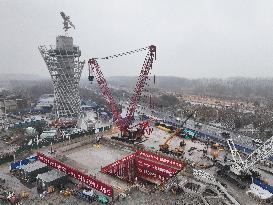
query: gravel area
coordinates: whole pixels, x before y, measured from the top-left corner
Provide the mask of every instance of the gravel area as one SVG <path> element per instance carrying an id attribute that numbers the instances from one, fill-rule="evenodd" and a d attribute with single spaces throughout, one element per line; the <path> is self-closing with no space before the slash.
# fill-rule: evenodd
<path id="1" fill-rule="evenodd" d="M 124 199 L 117 202 L 115 202 L 115 204 L 120 205 L 167 205 L 205 205 L 201 200 L 201 199 L 193 195 L 187 194 L 186 193 L 182 194 L 174 195 L 170 193 L 161 192 L 151 193 L 153 194 L 144 193 L 140 191 L 135 191 Z"/>

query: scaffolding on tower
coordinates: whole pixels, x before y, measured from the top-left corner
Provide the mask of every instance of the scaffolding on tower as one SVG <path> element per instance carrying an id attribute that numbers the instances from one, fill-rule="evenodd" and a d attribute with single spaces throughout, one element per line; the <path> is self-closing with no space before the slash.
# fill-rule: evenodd
<path id="1" fill-rule="evenodd" d="M 80 61 L 81 53 L 79 46 L 74 45 L 73 41 L 73 37 L 68 36 L 68 31 L 71 27 L 75 28 L 70 19 L 70 17 L 65 15 L 64 12 L 60 12 L 63 20 L 65 35 L 61 35 L 56 37 L 56 46 L 39 46 L 38 48 L 47 66 L 49 72 L 51 76 L 53 82 L 54 92 L 54 108 L 56 115 L 57 119 L 64 118 L 68 119 L 73 118 L 78 118 L 80 113 L 80 104 L 79 87 L 79 83 L 81 75 L 85 61 Z"/>

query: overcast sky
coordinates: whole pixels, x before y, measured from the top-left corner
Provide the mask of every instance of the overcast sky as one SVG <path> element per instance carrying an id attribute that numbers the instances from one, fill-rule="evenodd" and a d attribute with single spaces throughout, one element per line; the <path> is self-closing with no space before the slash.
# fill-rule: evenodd
<path id="1" fill-rule="evenodd" d="M 55 36 L 62 34 L 62 19 L 59 12 L 63 11 L 70 16 L 72 21 L 76 25 L 76 30 L 71 32 L 75 43 L 81 47 L 83 59 L 87 60 L 92 57 L 101 57 L 154 44 L 158 49 L 157 60 L 154 65 L 153 72 L 157 75 L 166 75 L 192 78 L 211 77 L 232 77 L 236 76 L 255 77 L 273 77 L 273 0 L 168 0 L 76 0 L 0 0 L 0 73 L 22 73 L 49 76 L 46 66 L 38 50 L 38 45 L 49 44 L 55 44 Z M 137 75 L 143 62 L 145 54 L 144 53 L 105 62 L 101 62 L 103 72 L 107 75 Z"/>

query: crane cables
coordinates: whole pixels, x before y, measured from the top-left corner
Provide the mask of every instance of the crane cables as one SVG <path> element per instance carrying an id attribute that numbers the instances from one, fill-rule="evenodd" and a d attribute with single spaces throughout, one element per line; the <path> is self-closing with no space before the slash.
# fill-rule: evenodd
<path id="1" fill-rule="evenodd" d="M 138 49 L 133 50 L 121 53 L 120 53 L 113 55 L 100 58 L 95 58 L 93 59 L 97 59 L 104 60 L 111 59 L 119 57 L 126 55 L 130 55 L 136 53 L 147 50 L 147 48 L 148 50 L 150 46 L 146 46 L 148 47 L 145 47 Z"/>

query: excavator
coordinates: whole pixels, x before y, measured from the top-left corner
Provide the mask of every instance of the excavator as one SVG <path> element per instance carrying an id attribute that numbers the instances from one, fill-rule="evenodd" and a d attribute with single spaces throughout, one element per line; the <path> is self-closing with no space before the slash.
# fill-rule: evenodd
<path id="1" fill-rule="evenodd" d="M 164 144 L 160 145 L 159 144 L 159 149 L 161 152 L 169 154 L 169 153 L 173 153 L 175 155 L 180 156 L 184 154 L 184 153 L 183 149 L 179 148 L 175 148 L 174 150 L 170 151 L 169 149 L 169 145 L 168 143 L 173 139 L 180 133 L 183 128 L 177 128 L 175 132 L 172 134 L 170 136 L 165 142 Z M 183 144 L 184 147 L 185 143 L 183 139 L 180 143 L 181 148 Z"/>
<path id="2" fill-rule="evenodd" d="M 177 156 L 182 156 L 184 154 L 184 150 L 181 148 L 183 147 L 187 144 L 185 142 L 183 139 L 180 143 L 180 147 L 175 149 L 171 151 L 169 149 L 169 145 L 168 143 L 173 139 L 183 130 L 184 126 L 189 119 L 196 113 L 196 110 L 195 110 L 185 119 L 186 120 L 182 123 L 181 128 L 177 128 L 175 132 L 168 137 L 164 144 L 159 145 L 159 150 L 164 153 L 171 153 Z"/>

